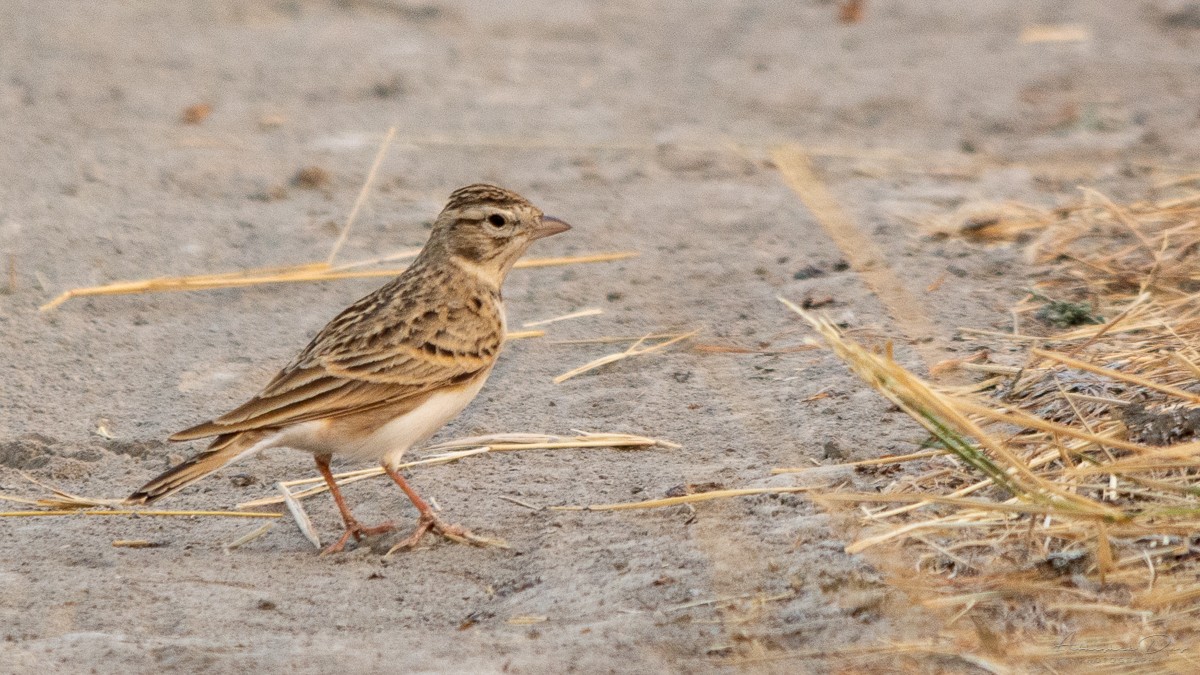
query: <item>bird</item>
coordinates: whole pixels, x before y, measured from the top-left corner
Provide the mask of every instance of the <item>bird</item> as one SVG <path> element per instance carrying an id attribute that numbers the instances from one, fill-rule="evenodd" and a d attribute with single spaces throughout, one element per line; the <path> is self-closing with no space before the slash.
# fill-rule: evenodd
<path id="1" fill-rule="evenodd" d="M 431 436 L 473 400 L 487 381 L 505 340 L 506 322 L 501 287 L 509 271 L 534 241 L 572 229 L 566 222 L 545 214 L 516 192 L 481 182 L 454 191 L 433 224 L 429 238 L 413 263 L 393 280 L 346 308 L 326 325 L 257 395 L 229 412 L 169 436 L 175 442 L 214 437 L 208 448 L 152 479 L 124 500 L 131 504 L 146 504 L 177 492 L 234 461 L 273 447 L 287 447 L 311 453 L 344 521 L 344 532 L 323 554 L 341 553 L 349 542 L 396 529 L 391 521 L 370 528 L 354 518 L 330 471 L 331 457 L 378 462 L 420 513 L 415 530 L 392 549 L 413 548 L 427 532 L 480 545 L 490 542 L 459 525 L 444 522 L 397 470 L 405 451 Z"/>

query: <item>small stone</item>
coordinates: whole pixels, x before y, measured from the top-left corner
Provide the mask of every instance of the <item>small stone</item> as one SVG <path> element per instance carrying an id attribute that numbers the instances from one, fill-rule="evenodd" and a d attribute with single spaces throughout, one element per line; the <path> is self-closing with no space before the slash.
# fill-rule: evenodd
<path id="1" fill-rule="evenodd" d="M 318 166 L 308 166 L 302 168 L 296 173 L 291 182 L 293 186 L 303 189 L 307 189 L 314 190 L 328 188 L 332 183 L 332 178 L 330 173 L 324 169 Z"/>
<path id="2" fill-rule="evenodd" d="M 845 458 L 845 453 L 838 443 L 832 440 L 824 442 L 823 449 L 823 458 L 826 459 L 839 461 Z"/>
<path id="3" fill-rule="evenodd" d="M 181 119 L 182 123 L 190 125 L 198 125 L 205 121 L 211 114 L 213 109 L 211 105 L 207 103 L 199 103 L 186 107 L 181 115 Z"/>

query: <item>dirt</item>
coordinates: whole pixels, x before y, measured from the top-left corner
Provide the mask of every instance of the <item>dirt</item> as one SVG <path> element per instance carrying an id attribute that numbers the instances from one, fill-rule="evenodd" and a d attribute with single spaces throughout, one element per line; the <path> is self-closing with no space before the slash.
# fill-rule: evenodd
<path id="1" fill-rule="evenodd" d="M 513 544 L 509 551 L 438 542 L 383 560 L 387 540 L 321 558 L 286 517 L 263 536 L 228 553 L 224 546 L 260 524 L 227 518 L 0 518 L 0 652 L 6 672 L 362 672 L 386 670 L 484 672 L 693 672 L 741 667 L 773 672 L 896 665 L 829 655 L 936 635 L 942 620 L 896 590 L 872 559 L 845 554 L 852 523 L 798 495 L 767 495 L 646 511 L 560 512 L 520 507 L 621 502 L 667 496 L 681 487 L 827 485 L 874 491 L 904 476 L 833 468 L 772 477 L 771 467 L 833 464 L 913 449 L 923 435 L 824 352 L 720 353 L 684 347 L 615 364 L 555 386 L 553 376 L 621 347 L 558 341 L 700 329 L 694 342 L 773 350 L 800 345 L 807 334 L 775 298 L 806 299 L 867 339 L 898 337 L 894 320 L 776 171 L 770 149 L 781 142 L 806 147 L 831 190 L 942 329 L 926 350 L 899 340 L 898 357 L 914 369 L 979 348 L 955 327 L 1007 328 L 1009 307 L 1028 287 L 1020 249 L 931 237 L 921 223 L 976 201 L 1015 200 L 1045 208 L 1073 199 L 1080 183 L 1122 198 L 1194 167 L 1200 152 L 1196 2 L 864 3 L 858 23 L 839 23 L 837 2 L 599 3 L 302 2 L 86 3 L 20 0 L 0 6 L 0 383 L 0 494 L 44 495 L 17 471 L 88 497 L 121 497 L 196 447 L 165 443 L 168 434 L 226 410 L 253 393 L 336 312 L 380 283 L 366 280 L 74 300 L 47 314 L 36 308 L 67 287 L 325 259 L 388 126 L 398 137 L 340 259 L 349 261 L 422 244 L 428 223 L 453 188 L 487 180 L 518 190 L 576 229 L 537 245 L 532 256 L 639 250 L 630 261 L 515 271 L 505 288 L 510 326 L 598 306 L 605 314 L 551 325 L 547 338 L 513 341 L 481 396 L 437 438 L 501 432 L 614 431 L 672 439 L 681 449 L 536 451 L 488 456 L 413 471 L 412 480 L 449 518 Z M 164 508 L 222 509 L 270 493 L 273 482 L 314 474 L 306 456 L 282 449 L 231 467 L 163 503 Z M 362 520 L 412 522 L 415 514 L 395 488 L 377 479 L 346 490 Z M 1067 23 L 1087 29 L 1082 42 L 1022 43 L 1023 26 Z M 325 538 L 339 530 L 333 503 L 318 497 L 307 508 Z M 915 670 L 967 668 L 949 658 L 906 663 Z M 113 547 L 114 540 L 148 540 L 149 548 Z"/>

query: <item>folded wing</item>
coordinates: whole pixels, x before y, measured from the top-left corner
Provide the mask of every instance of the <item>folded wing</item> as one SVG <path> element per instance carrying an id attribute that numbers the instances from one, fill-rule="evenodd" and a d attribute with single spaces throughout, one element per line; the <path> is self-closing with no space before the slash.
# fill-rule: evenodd
<path id="1" fill-rule="evenodd" d="M 503 339 L 498 311 L 475 302 L 456 307 L 445 307 L 415 315 L 392 310 L 391 322 L 381 323 L 356 304 L 330 323 L 291 364 L 284 368 L 259 394 L 239 407 L 215 419 L 174 434 L 170 440 L 179 441 L 258 429 L 277 428 L 302 422 L 368 411 L 379 407 L 397 405 L 410 398 L 415 403 L 437 389 L 457 386 L 492 368 Z M 363 331 L 360 322 L 374 319 L 382 328 L 373 332 Z M 377 311 L 392 309 L 376 305 Z"/>

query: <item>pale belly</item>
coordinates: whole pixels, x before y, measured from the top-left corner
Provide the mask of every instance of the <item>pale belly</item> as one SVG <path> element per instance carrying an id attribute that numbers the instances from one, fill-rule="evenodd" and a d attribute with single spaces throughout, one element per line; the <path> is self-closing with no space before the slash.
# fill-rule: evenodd
<path id="1" fill-rule="evenodd" d="M 341 458 L 382 463 L 392 466 L 399 464 L 404 453 L 411 447 L 429 438 L 447 422 L 460 413 L 476 396 L 486 381 L 485 375 L 469 385 L 453 391 L 435 394 L 416 408 L 384 423 L 368 433 L 350 433 L 338 427 L 350 422 L 347 417 L 333 425 L 329 420 L 319 420 L 301 423 L 283 429 L 259 443 L 251 452 L 272 447 L 289 447 L 318 454 L 330 454 Z"/>

